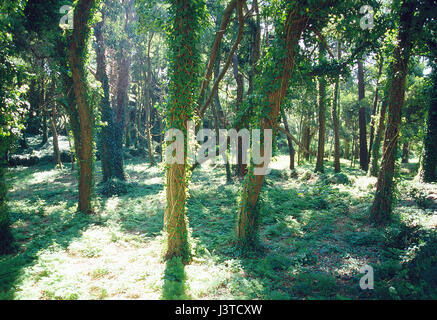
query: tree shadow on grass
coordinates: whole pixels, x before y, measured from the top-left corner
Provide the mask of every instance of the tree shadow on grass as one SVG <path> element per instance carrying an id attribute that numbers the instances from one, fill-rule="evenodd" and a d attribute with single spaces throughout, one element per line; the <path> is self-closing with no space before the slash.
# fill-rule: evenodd
<path id="1" fill-rule="evenodd" d="M 318 262 L 312 244 L 317 243 L 319 236 L 323 238 L 329 235 L 326 230 L 335 230 L 333 210 L 339 214 L 347 214 L 347 194 L 341 194 L 329 184 L 308 185 L 306 191 L 294 189 L 285 189 L 280 186 L 274 187 L 273 182 L 264 187 L 260 209 L 261 224 L 260 245 L 249 251 L 242 250 L 236 246 L 235 232 L 236 214 L 238 210 L 238 190 L 230 193 L 227 187 L 221 186 L 204 191 L 198 191 L 191 196 L 188 203 L 188 214 L 193 237 L 197 243 L 197 254 L 202 255 L 206 253 L 205 257 L 214 256 L 214 261 L 220 263 L 230 260 L 236 262 L 242 270 L 243 274 L 235 273 L 228 284 L 236 296 L 246 299 L 258 298 L 271 299 L 292 299 L 309 296 L 313 298 L 335 298 L 336 292 L 341 291 L 333 275 L 320 270 L 316 272 L 310 268 Z M 300 241 L 300 246 L 290 247 L 291 238 Z M 313 285 L 311 279 L 316 281 L 321 285 Z"/>
<path id="2" fill-rule="evenodd" d="M 6 256 L 0 257 L 0 300 L 7 300 L 14 299 L 15 294 L 23 276 L 25 275 L 25 269 L 33 265 L 37 260 L 41 251 L 54 245 L 58 245 L 64 249 L 76 238 L 81 237 L 81 233 L 96 220 L 96 216 L 87 215 L 80 213 L 63 215 L 58 211 L 48 216 L 42 216 L 38 218 L 28 216 L 29 221 L 28 228 L 38 230 L 38 232 L 31 236 L 30 241 L 22 243 L 19 249 L 15 253 Z"/>
<path id="3" fill-rule="evenodd" d="M 187 276 L 185 271 L 185 267 L 180 257 L 175 257 L 165 262 L 166 266 L 163 278 L 164 281 L 162 289 L 162 294 L 161 299 L 166 300 L 186 300 L 191 298 L 187 294 L 188 289 L 186 279 L 187 281 Z"/>
<path id="4" fill-rule="evenodd" d="M 153 237 L 159 235 L 163 229 L 164 209 L 162 202 L 158 200 L 158 193 L 163 190 L 163 186 L 157 183 L 153 184 L 147 184 L 135 182 L 127 182 L 128 192 L 125 194 L 117 196 L 117 203 L 115 211 L 116 218 L 119 222 L 120 226 L 122 230 L 132 234 L 140 234 L 149 237 Z M 102 198 L 101 205 L 104 209 L 111 198 L 106 197 Z"/>

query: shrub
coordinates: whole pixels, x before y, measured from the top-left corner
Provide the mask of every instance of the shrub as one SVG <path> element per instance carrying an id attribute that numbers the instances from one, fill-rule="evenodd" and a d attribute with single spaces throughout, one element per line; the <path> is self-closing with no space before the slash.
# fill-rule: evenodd
<path id="1" fill-rule="evenodd" d="M 116 178 L 110 178 L 105 182 L 101 184 L 100 189 L 100 193 L 104 195 L 109 197 L 115 195 L 119 195 L 126 194 L 128 191 L 128 184 L 124 181 L 122 181 Z"/>
<path id="2" fill-rule="evenodd" d="M 432 205 L 433 202 L 431 200 L 427 199 L 428 194 L 426 190 L 422 188 L 418 188 L 414 187 L 410 190 L 409 194 L 414 200 L 420 208 L 425 209 Z"/>

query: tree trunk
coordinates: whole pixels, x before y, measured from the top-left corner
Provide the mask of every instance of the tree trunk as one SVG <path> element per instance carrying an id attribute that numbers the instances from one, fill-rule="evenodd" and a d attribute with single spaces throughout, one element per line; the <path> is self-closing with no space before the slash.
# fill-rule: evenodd
<path id="1" fill-rule="evenodd" d="M 152 33 L 150 37 L 148 42 L 147 53 L 147 66 L 146 81 L 145 96 L 146 102 L 145 106 L 146 116 L 146 133 L 148 149 L 149 159 L 151 166 L 155 166 L 154 152 L 152 140 L 152 131 L 151 133 L 152 125 L 152 106 L 150 94 L 151 88 L 151 60 L 150 53 L 151 43 L 154 34 Z"/>
<path id="2" fill-rule="evenodd" d="M 217 144 L 219 144 L 219 129 L 226 127 L 223 113 L 220 102 L 218 91 L 216 91 L 214 97 L 213 116 L 214 116 Z M 226 176 L 227 183 L 230 183 L 232 181 L 231 172 L 228 154 L 223 155 L 225 164 Z M 220 72 L 220 59 L 221 53 L 219 49 L 215 66 L 214 73 L 214 81 L 216 81 Z"/>
<path id="3" fill-rule="evenodd" d="M 344 158 L 346 159 L 350 159 L 350 146 L 351 142 L 349 138 L 345 138 L 344 141 Z"/>
<path id="4" fill-rule="evenodd" d="M 131 58 L 130 54 L 131 50 L 131 46 L 128 34 L 128 25 L 130 21 L 132 2 L 129 0 L 125 7 L 125 22 L 124 29 L 126 38 L 121 41 L 121 57 L 119 63 L 118 75 L 117 92 L 115 116 L 114 126 L 115 130 L 114 147 L 114 176 L 121 180 L 125 180 L 123 153 L 123 135 L 126 129 L 126 113 L 128 109 L 128 98 Z"/>
<path id="5" fill-rule="evenodd" d="M 394 57 L 390 75 L 391 79 L 387 94 L 388 114 L 387 128 L 385 134 L 382 161 L 377 183 L 375 196 L 373 204 L 370 209 L 371 221 L 378 224 L 384 224 L 390 221 L 392 212 L 393 200 L 394 177 L 396 153 L 401 123 L 401 109 L 404 102 L 405 86 L 405 82 L 407 71 L 407 66 L 410 56 L 412 46 L 411 35 L 411 30 L 413 26 L 413 19 L 415 8 L 415 4 L 413 1 L 403 0 L 400 10 L 400 20 L 397 45 L 394 50 Z"/>
<path id="6" fill-rule="evenodd" d="M 421 175 L 424 182 L 436 182 L 437 180 L 436 170 L 437 164 L 437 61 L 433 61 L 432 77 L 433 81 L 433 87 L 431 99 L 428 109 L 428 113 L 425 136 L 424 137 L 424 150 Z"/>
<path id="7" fill-rule="evenodd" d="M 289 168 L 290 168 L 292 178 L 296 176 L 294 161 L 295 159 L 295 151 L 293 145 L 293 143 L 291 137 L 287 135 L 287 141 L 289 150 L 290 162 Z M 291 131 L 290 131 L 287 119 L 287 117 L 283 109 L 281 107 L 281 114 L 282 120 L 284 124 L 284 127 L 287 132 L 291 134 Z"/>
<path id="8" fill-rule="evenodd" d="M 96 4 L 95 0 L 78 0 L 74 13 L 74 26 L 71 42 L 69 49 L 69 58 L 78 113 L 80 125 L 80 144 L 78 147 L 78 162 L 80 170 L 79 181 L 79 204 L 78 211 L 85 213 L 90 213 L 93 211 L 91 202 L 92 198 L 93 170 L 93 131 L 94 119 L 92 107 L 90 104 L 88 93 L 88 84 L 86 78 L 85 63 L 84 58 L 86 54 L 89 35 L 89 24 L 93 15 L 94 8 Z"/>
<path id="9" fill-rule="evenodd" d="M 47 113 L 46 108 L 47 107 L 43 106 L 42 113 L 43 117 L 42 118 L 42 138 L 41 145 L 43 145 L 47 143 L 48 139 L 48 135 L 47 118 Z M 44 102 L 45 104 L 45 101 Z"/>
<path id="10" fill-rule="evenodd" d="M 62 170 L 61 154 L 60 153 L 58 140 L 58 136 L 56 128 L 56 115 L 57 111 L 56 110 L 56 104 L 54 104 L 52 108 L 51 123 L 52 128 L 53 144 L 53 158 L 55 166 L 59 166 Z"/>
<path id="11" fill-rule="evenodd" d="M 367 140 L 366 123 L 367 125 L 366 116 L 366 111 L 362 101 L 365 97 L 364 80 L 364 72 L 362 62 L 360 59 L 358 62 L 358 92 L 359 114 L 359 146 L 360 168 L 367 172 L 368 168 L 368 159 L 367 144 Z"/>
<path id="12" fill-rule="evenodd" d="M 304 148 L 301 148 L 299 149 L 303 155 L 303 159 L 307 161 L 309 161 L 310 157 L 310 153 L 308 151 L 310 150 L 311 138 L 311 129 L 307 121 L 305 119 L 304 124 L 302 131 L 303 132 L 302 137 L 302 143 L 301 143 Z"/>
<path id="13" fill-rule="evenodd" d="M 326 80 L 323 75 L 318 78 L 318 113 L 319 129 L 318 148 L 315 172 L 324 172 L 324 158 L 325 154 L 324 149 L 325 149 L 326 119 L 326 105 L 325 107 L 326 99 Z M 320 63 L 325 57 L 326 50 L 323 44 L 319 42 L 319 59 Z"/>
<path id="14" fill-rule="evenodd" d="M 257 65 L 260 56 L 261 48 L 260 50 L 261 38 L 260 15 L 259 13 L 258 0 L 253 0 L 253 6 L 255 13 L 255 19 L 249 19 L 249 25 L 252 37 L 251 41 L 252 49 L 249 58 L 249 62 L 251 66 L 248 77 L 248 87 L 247 96 L 251 97 L 250 96 L 253 92 L 254 84 L 253 84 L 255 76 L 258 74 Z"/>
<path id="15" fill-rule="evenodd" d="M 99 138 L 102 171 L 103 177 L 103 183 L 112 177 L 113 177 L 114 171 L 114 163 L 113 159 L 114 151 L 114 134 L 115 136 L 113 118 L 114 118 L 113 111 L 110 104 L 109 91 L 109 80 L 106 71 L 106 67 L 105 48 L 103 35 L 103 31 L 105 20 L 104 12 L 102 12 L 102 21 L 97 24 L 95 28 L 95 35 L 97 42 L 96 54 L 97 66 L 97 80 L 101 82 L 103 90 L 103 95 L 101 99 L 100 111 L 101 113 L 102 121 L 106 123 L 101 129 L 101 132 Z"/>
<path id="16" fill-rule="evenodd" d="M 341 171 L 340 164 L 340 147 L 339 126 L 339 119 L 337 109 L 339 106 L 340 97 L 339 96 L 340 92 L 339 83 L 339 76 L 337 76 L 335 81 L 332 106 L 333 132 L 334 130 L 334 172 L 337 173 Z M 337 59 L 340 60 L 341 58 L 341 54 L 340 41 L 337 40 Z"/>
<path id="17" fill-rule="evenodd" d="M 237 113 L 241 112 L 241 106 L 243 102 L 244 86 L 244 82 L 243 77 L 241 73 L 239 73 L 239 62 L 238 58 L 235 53 L 232 58 L 233 68 L 233 73 L 237 86 L 237 91 L 236 104 L 235 109 Z M 246 173 L 246 169 L 247 165 L 242 163 L 243 156 L 242 141 L 241 137 L 238 137 L 237 159 L 236 170 L 236 174 L 239 178 L 243 178 Z M 242 128 L 238 128 L 238 130 L 240 129 Z M 244 122 L 243 125 L 244 127 Z"/>
<path id="18" fill-rule="evenodd" d="M 381 108 L 378 123 L 377 133 L 376 134 L 374 143 L 372 145 L 372 153 L 371 164 L 369 170 L 369 175 L 372 176 L 377 177 L 379 172 L 380 147 L 385 125 L 384 126 L 385 121 L 387 106 L 387 104 L 385 100 L 383 100 Z"/>
<path id="19" fill-rule="evenodd" d="M 409 142 L 404 142 L 403 144 L 402 151 L 402 155 L 401 160 L 402 158 L 402 163 L 408 163 L 409 161 L 409 152 L 410 154 L 409 146 Z"/>
<path id="20" fill-rule="evenodd" d="M 188 141 L 187 130 L 188 122 L 192 117 L 196 102 L 194 94 L 199 60 L 199 54 L 196 46 L 197 42 L 198 18 L 197 2 L 186 0 L 174 0 L 169 8 L 171 25 L 168 32 L 169 42 L 169 74 L 170 78 L 169 87 L 169 96 L 167 110 L 167 118 L 168 128 L 174 128 L 182 131 L 184 138 L 184 164 L 167 164 L 166 175 L 166 193 L 167 203 L 164 220 L 166 235 L 166 246 L 165 258 L 170 259 L 176 256 L 181 257 L 183 262 L 188 263 L 191 255 L 188 238 L 188 224 L 186 216 L 187 174 L 187 145 Z"/>
<path id="21" fill-rule="evenodd" d="M 369 149 L 368 152 L 368 163 L 369 165 L 371 159 L 372 149 L 374 139 L 374 135 L 376 123 L 376 117 L 378 102 L 379 82 L 382 72 L 383 65 L 383 61 L 382 54 L 380 55 L 378 73 L 375 91 L 374 99 L 373 104 L 372 115 L 370 131 Z"/>
<path id="22" fill-rule="evenodd" d="M 297 45 L 302 33 L 307 25 L 308 19 L 305 15 L 301 15 L 299 8 L 295 8 L 294 10 L 290 10 L 283 29 L 281 45 L 285 45 L 283 58 L 278 59 L 278 55 L 274 54 L 271 56 L 275 60 L 271 67 L 280 70 L 279 76 L 275 79 L 276 85 L 271 86 L 276 89 L 263 88 L 266 90 L 266 113 L 260 121 L 260 129 L 271 129 L 277 126 L 277 120 L 280 112 L 282 99 L 285 95 L 293 69 Z M 237 240 L 242 247 L 255 245 L 258 231 L 258 212 L 257 208 L 258 200 L 261 189 L 265 176 L 262 174 L 254 175 L 254 166 L 251 164 L 245 179 L 242 192 L 240 209 L 238 214 L 237 225 Z M 271 75 L 275 71 L 268 68 L 266 74 Z M 263 148 L 261 148 L 261 157 L 263 154 Z"/>

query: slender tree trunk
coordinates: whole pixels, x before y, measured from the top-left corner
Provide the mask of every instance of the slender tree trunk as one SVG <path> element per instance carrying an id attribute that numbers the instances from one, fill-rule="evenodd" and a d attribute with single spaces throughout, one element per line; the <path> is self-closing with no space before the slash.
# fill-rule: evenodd
<path id="1" fill-rule="evenodd" d="M 405 142 L 403 143 L 402 152 L 402 163 L 408 163 L 409 161 L 409 152 L 410 154 L 409 146 L 409 142 Z"/>
<path id="2" fill-rule="evenodd" d="M 350 144 L 351 142 L 349 138 L 345 138 L 344 141 L 344 158 L 346 159 L 350 159 Z"/>
<path id="3" fill-rule="evenodd" d="M 295 151 L 293 145 L 293 143 L 291 137 L 287 135 L 287 141 L 289 150 L 290 162 L 289 168 L 290 168 L 292 178 L 296 176 L 294 161 L 295 163 Z M 283 109 L 281 107 L 281 114 L 282 120 L 284 124 L 284 127 L 287 132 L 291 134 L 291 132 L 288 124 L 287 117 Z"/>
<path id="4" fill-rule="evenodd" d="M 131 55 L 130 57 L 131 45 L 130 40 L 128 37 L 128 25 L 131 20 L 131 8 L 132 4 L 131 0 L 128 0 L 125 6 L 125 12 L 124 29 L 127 37 L 121 41 L 121 56 L 119 64 L 116 105 L 114 126 L 115 130 L 114 149 L 114 176 L 121 180 L 125 180 L 126 178 L 124 171 L 123 148 L 123 135 L 126 130 L 126 113 L 128 109 L 128 94 L 130 79 L 130 75 Z"/>
<path id="5" fill-rule="evenodd" d="M 283 33 L 277 36 L 283 37 L 285 48 L 284 57 L 280 58 L 274 53 L 272 57 L 276 61 L 272 66 L 280 70 L 279 77 L 274 80 L 276 84 L 274 91 L 267 91 L 266 97 L 266 101 L 268 105 L 266 115 L 260 121 L 260 125 L 261 129 L 271 129 L 277 125 L 278 116 L 280 112 L 282 99 L 285 95 L 294 66 L 297 45 L 302 33 L 307 26 L 308 18 L 300 13 L 300 8 L 296 8 L 289 12 L 284 26 Z M 254 176 L 254 167 L 251 165 L 245 179 L 242 192 L 241 203 L 237 221 L 237 238 L 240 246 L 252 246 L 256 241 L 258 230 L 258 213 L 257 209 L 258 199 L 265 176 L 261 174 Z M 265 70 L 270 74 L 273 70 Z M 263 149 L 261 149 L 261 155 L 263 155 Z"/>
<path id="6" fill-rule="evenodd" d="M 158 111 L 157 113 L 158 120 L 159 126 L 159 146 L 160 160 L 162 163 L 163 159 L 163 136 L 164 126 L 163 122 L 162 117 Z"/>
<path id="7" fill-rule="evenodd" d="M 146 85 L 145 92 L 146 106 L 146 135 L 147 139 L 148 151 L 150 163 L 153 167 L 155 165 L 154 150 L 152 140 L 152 131 L 151 133 L 152 125 L 152 107 L 150 94 L 151 88 L 151 60 L 150 53 L 151 43 L 154 34 L 152 33 L 150 37 L 148 42 L 147 53 L 147 62 Z"/>
<path id="8" fill-rule="evenodd" d="M 379 82 L 382 72 L 383 65 L 383 61 L 382 54 L 380 55 L 378 73 L 375 91 L 374 99 L 373 104 L 372 115 L 370 131 L 369 149 L 368 152 L 368 163 L 369 165 L 371 159 L 372 149 L 374 138 L 375 129 L 376 123 L 376 118 L 377 108 L 378 104 Z"/>
<path id="9" fill-rule="evenodd" d="M 74 26 L 73 33 L 69 50 L 69 58 L 78 113 L 80 125 L 80 144 L 78 147 L 78 162 L 80 170 L 79 183 L 79 204 L 78 211 L 85 213 L 90 213 L 93 211 L 91 202 L 92 198 L 93 172 L 93 130 L 94 120 L 93 111 L 88 94 L 88 87 L 84 62 L 84 58 L 86 54 L 89 34 L 89 24 L 92 17 L 96 1 L 92 0 L 79 0 L 74 12 Z"/>
<path id="10" fill-rule="evenodd" d="M 247 95 L 250 96 L 253 92 L 254 84 L 253 84 L 255 76 L 258 74 L 257 65 L 260 56 L 261 48 L 260 50 L 261 38 L 260 15 L 259 13 L 258 0 L 254 0 L 253 5 L 255 13 L 255 19 L 250 19 L 249 24 L 251 32 L 252 37 L 251 42 L 252 48 L 249 60 L 251 67 L 248 77 L 248 88 Z"/>
<path id="11" fill-rule="evenodd" d="M 219 144 L 219 128 L 225 128 L 225 121 L 223 113 L 220 102 L 218 91 L 216 91 L 214 97 L 214 101 L 213 112 L 215 124 L 217 144 Z M 231 172 L 228 154 L 226 153 L 224 156 L 225 167 L 226 173 L 226 177 L 227 183 L 230 183 L 232 180 Z M 214 70 L 214 82 L 216 81 L 219 75 L 220 71 L 220 61 L 221 53 L 219 48 L 219 50 Z"/>
<path id="12" fill-rule="evenodd" d="M 334 93 L 332 105 L 332 117 L 333 121 L 334 141 L 334 172 L 337 173 L 341 171 L 340 164 L 340 146 L 339 125 L 339 119 L 337 109 L 339 106 L 340 96 L 339 98 L 340 91 L 339 83 L 340 77 L 337 75 L 334 87 Z M 341 58 L 341 52 L 340 41 L 337 40 L 337 59 L 340 60 Z"/>
<path id="13" fill-rule="evenodd" d="M 47 113 L 45 105 L 42 110 L 42 140 L 41 145 L 43 145 L 47 143 L 48 139 L 48 135 L 47 118 Z"/>
<path id="14" fill-rule="evenodd" d="M 369 175 L 372 176 L 377 177 L 379 172 L 380 147 L 384 130 L 385 124 L 387 105 L 386 101 L 384 100 L 381 107 L 378 123 L 377 133 L 376 134 L 374 143 L 372 145 L 372 153 L 371 164 L 369 170 Z"/>
<path id="15" fill-rule="evenodd" d="M 56 115 L 57 113 L 56 108 L 56 104 L 54 104 L 52 108 L 51 122 L 53 139 L 53 150 L 54 164 L 62 169 L 61 155 L 60 152 L 59 147 L 58 136 L 56 128 Z"/>
<path id="16" fill-rule="evenodd" d="M 232 59 L 233 65 L 233 74 L 236 81 L 237 87 L 237 92 L 236 105 L 235 109 L 237 113 L 241 112 L 241 106 L 243 102 L 244 86 L 244 82 L 243 77 L 241 73 L 239 73 L 239 63 L 238 58 L 236 54 L 234 54 Z M 246 173 L 246 164 L 242 164 L 243 155 L 242 142 L 242 138 L 238 137 L 237 160 L 236 171 L 236 175 L 242 179 Z"/>
<path id="17" fill-rule="evenodd" d="M 305 148 L 300 148 L 301 152 L 302 150 L 303 158 L 304 160 L 309 161 L 310 159 L 310 154 L 308 151 L 310 150 L 311 140 L 311 129 L 307 121 L 308 120 L 305 120 L 302 132 L 303 132 L 302 137 L 302 146 Z"/>
<path id="18" fill-rule="evenodd" d="M 72 134 L 68 128 L 67 130 L 67 136 L 69 145 L 70 155 L 71 166 L 71 170 L 74 171 L 75 154 L 73 146 L 71 142 L 71 139 L 70 134 Z"/>
<path id="19" fill-rule="evenodd" d="M 97 24 L 95 28 L 95 35 L 97 42 L 96 54 L 97 66 L 97 80 L 101 82 L 103 90 L 103 94 L 101 101 L 100 109 L 102 120 L 105 124 L 101 129 L 101 132 L 99 138 L 102 171 L 103 177 L 103 183 L 113 176 L 114 172 L 114 162 L 113 158 L 114 152 L 114 135 L 115 137 L 113 118 L 113 111 L 110 104 L 109 91 L 109 80 L 106 71 L 106 67 L 105 48 L 103 35 L 103 31 L 105 20 L 105 16 L 103 11 L 102 16 L 102 21 Z"/>
<path id="20" fill-rule="evenodd" d="M 437 61 L 433 61 L 432 77 L 433 81 L 433 87 L 431 99 L 428 109 L 428 114 L 426 126 L 426 130 L 424 138 L 424 149 L 422 165 L 422 170 L 421 175 L 424 182 L 437 182 L 436 166 L 437 168 Z"/>
<path id="21" fill-rule="evenodd" d="M 6 178 L 6 169 L 4 163 L 3 154 L 7 151 L 5 150 L 7 143 L 4 137 L 0 136 L 0 153 L 2 154 L 0 157 L 0 256 L 2 255 L 11 253 L 13 250 L 12 244 L 14 240 L 10 228 L 11 223 L 9 218 L 9 214 L 6 202 L 7 191 Z"/>
<path id="22" fill-rule="evenodd" d="M 359 146 L 360 168 L 367 172 L 368 168 L 368 157 L 367 144 L 367 140 L 366 123 L 367 125 L 366 116 L 366 112 L 365 108 L 363 104 L 363 100 L 365 97 L 364 78 L 364 74 L 363 65 L 361 59 L 358 62 L 358 91 L 359 113 Z"/>
<path id="23" fill-rule="evenodd" d="M 326 80 L 323 75 L 318 78 L 318 113 L 319 129 L 318 148 L 315 172 L 319 172 L 323 173 L 324 171 L 325 142 L 326 126 L 326 105 L 325 107 L 326 99 Z M 319 61 L 321 61 L 325 58 L 325 54 L 326 50 L 323 44 L 321 42 L 319 45 Z"/>
<path id="24" fill-rule="evenodd" d="M 383 224 L 388 222 L 391 218 L 393 202 L 394 175 L 397 146 L 401 124 L 401 109 L 404 102 L 405 86 L 405 82 L 407 71 L 407 65 L 410 57 L 412 45 L 411 34 L 411 30 L 413 26 L 413 20 L 415 8 L 415 1 L 403 0 L 400 11 L 400 21 L 397 44 L 394 50 L 394 57 L 390 75 L 391 79 L 388 91 L 387 99 L 388 109 L 388 117 L 387 128 L 385 134 L 381 169 L 379 173 L 373 205 L 370 209 L 371 221 L 378 224 Z"/>

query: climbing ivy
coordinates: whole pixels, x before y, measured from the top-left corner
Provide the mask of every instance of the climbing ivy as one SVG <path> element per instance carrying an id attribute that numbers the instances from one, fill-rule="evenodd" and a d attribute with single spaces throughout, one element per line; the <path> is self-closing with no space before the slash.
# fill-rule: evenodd
<path id="1" fill-rule="evenodd" d="M 188 230 L 188 222 L 185 215 L 187 194 L 187 187 L 189 179 L 188 160 L 187 154 L 188 150 L 188 140 L 187 121 L 193 120 L 197 94 L 200 82 L 199 56 L 198 45 L 202 18 L 206 9 L 203 0 L 188 1 L 184 0 L 170 0 L 168 9 L 169 21 L 166 27 L 166 38 L 168 49 L 169 79 L 167 105 L 165 116 L 167 129 L 177 129 L 183 132 L 184 138 L 184 164 L 166 164 L 167 184 L 166 183 L 167 192 L 166 227 L 167 236 L 166 243 L 167 249 L 166 258 L 170 259 L 174 256 L 181 256 L 184 262 L 188 262 L 190 258 L 190 250 Z"/>

